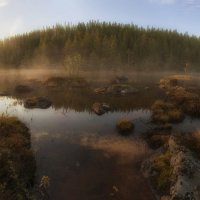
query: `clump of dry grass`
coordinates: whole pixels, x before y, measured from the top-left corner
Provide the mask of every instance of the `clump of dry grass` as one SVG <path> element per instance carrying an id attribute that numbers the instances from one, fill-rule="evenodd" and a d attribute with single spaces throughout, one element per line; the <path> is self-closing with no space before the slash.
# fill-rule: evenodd
<path id="1" fill-rule="evenodd" d="M 191 116 L 199 117 L 200 115 L 200 97 L 195 93 L 187 91 L 185 88 L 181 87 L 176 87 L 168 91 L 168 95 L 172 101 L 173 101 L 180 106 L 185 113 Z"/>
<path id="2" fill-rule="evenodd" d="M 157 149 L 163 146 L 168 142 L 171 132 L 170 130 L 153 130 L 146 132 L 143 136 L 144 140 L 147 142 L 148 146 L 152 149 Z"/>
<path id="3" fill-rule="evenodd" d="M 184 117 L 184 115 L 182 111 L 173 104 L 168 102 L 165 102 L 161 100 L 158 100 L 153 104 L 152 109 L 152 120 L 153 122 L 158 124 L 173 123 L 178 123 L 183 121 Z"/>
<path id="4" fill-rule="evenodd" d="M 171 168 L 170 163 L 171 155 L 169 151 L 166 151 L 166 152 L 162 154 L 155 157 L 152 167 L 152 170 L 156 172 L 155 173 L 153 177 L 151 179 L 152 184 L 155 189 L 161 194 L 165 194 L 169 192 L 170 186 L 171 181 L 170 181 L 172 170 L 172 166 Z"/>
<path id="5" fill-rule="evenodd" d="M 124 134 L 128 134 L 131 133 L 134 128 L 134 126 L 133 122 L 129 121 L 131 120 L 126 119 L 122 119 L 118 121 L 117 124 L 117 128 L 120 133 L 124 135 Z"/>
<path id="6" fill-rule="evenodd" d="M 81 77 L 75 76 L 72 76 L 68 77 L 51 77 L 47 80 L 45 81 L 45 85 L 49 88 L 65 89 L 72 88 L 84 88 L 89 86 L 88 82 L 83 78 Z"/>
<path id="7" fill-rule="evenodd" d="M 186 84 L 189 85 L 187 84 L 191 84 L 192 80 L 192 77 L 188 75 L 174 75 L 172 76 L 166 77 L 160 80 L 160 84 L 159 82 L 161 88 L 168 89 L 170 89 L 174 87 L 179 86 Z"/>
<path id="8" fill-rule="evenodd" d="M 176 104 L 181 108 L 183 112 L 193 117 L 199 117 L 200 115 L 200 98 L 198 94 L 197 95 L 198 90 L 198 86 L 194 86 L 194 81 L 191 76 L 185 75 L 175 75 L 160 80 L 160 87 L 166 89 L 167 91 L 167 96 L 171 99 L 169 100 L 173 102 Z M 159 117 L 163 117 L 163 122 L 167 117 L 166 115 L 165 115 Z M 179 113 L 175 112 L 177 113 L 171 113 L 176 115 Z"/>
<path id="9" fill-rule="evenodd" d="M 169 92 L 167 93 L 169 97 L 177 103 L 182 104 L 185 102 L 193 100 L 198 99 L 198 95 L 194 93 L 187 91 L 186 88 L 178 86 L 173 88 L 167 91 Z"/>
<path id="10" fill-rule="evenodd" d="M 26 200 L 30 199 L 30 195 L 28 191 L 32 184 L 33 184 L 34 176 L 36 168 L 35 160 L 32 152 L 30 148 L 30 134 L 28 128 L 15 117 L 5 117 L 1 116 L 0 119 L 0 195 L 2 200 L 13 199 L 17 199 Z"/>
<path id="11" fill-rule="evenodd" d="M 34 108 L 38 108 L 45 109 L 49 108 L 52 104 L 52 102 L 46 97 L 31 97 L 33 98 L 29 98 L 25 100 L 24 104 L 25 108 L 33 109 Z"/>

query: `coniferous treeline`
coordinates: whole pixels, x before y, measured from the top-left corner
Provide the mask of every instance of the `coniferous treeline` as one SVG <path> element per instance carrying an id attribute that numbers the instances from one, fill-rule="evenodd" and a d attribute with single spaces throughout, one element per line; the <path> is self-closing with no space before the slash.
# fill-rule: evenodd
<path id="1" fill-rule="evenodd" d="M 141 70 L 145 69 L 166 70 L 182 70 L 186 62 L 190 68 L 194 70 L 198 70 L 200 65 L 200 38 L 194 36 L 190 36 L 186 34 L 181 34 L 176 31 L 166 30 L 162 30 L 151 28 L 144 29 L 135 25 L 112 23 L 89 22 L 91 23 L 80 23 L 77 25 L 58 25 L 40 30 L 13 37 L 0 41 L 0 66 L 2 67 L 15 66 L 13 67 L 27 66 L 36 61 L 40 63 L 47 61 L 55 67 L 55 64 L 66 65 L 76 63 L 78 62 L 82 68 L 88 68 L 92 69 L 103 68 L 118 68 L 128 67 Z"/>

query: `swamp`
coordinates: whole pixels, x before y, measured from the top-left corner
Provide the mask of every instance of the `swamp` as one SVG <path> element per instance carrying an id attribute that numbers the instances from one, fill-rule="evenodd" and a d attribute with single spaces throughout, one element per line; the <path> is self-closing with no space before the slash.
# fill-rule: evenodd
<path id="1" fill-rule="evenodd" d="M 200 16 L 198 0 L 75 0 L 71 1 L 67 0 L 34 1 L 26 0 L 0 0 L 0 163 L 0 200 L 200 200 L 200 32 L 198 20 Z"/>
<path id="2" fill-rule="evenodd" d="M 1 162 L 2 167 L 17 174 L 15 179 L 8 177 L 4 180 L 6 172 L 11 176 L 11 172 L 0 171 L 0 194 L 9 195 L 18 195 L 18 197 L 6 197 L 2 199 L 57 199 L 84 200 L 120 199 L 129 200 L 133 199 L 142 200 L 160 198 L 164 199 L 186 198 L 188 195 L 195 199 L 199 199 L 198 177 L 200 143 L 199 130 L 200 126 L 199 111 L 200 102 L 199 98 L 200 92 L 199 77 L 198 73 L 185 75 L 172 72 L 156 73 L 150 76 L 146 73 L 133 71 L 126 73 L 122 71 L 115 71 L 105 72 L 101 71 L 94 73 L 84 71 L 79 75 L 69 77 L 65 72 L 56 70 L 0 70 L 0 111 L 3 115 L 0 119 L 0 130 L 1 134 L 0 143 L 1 160 L 10 155 L 11 161 Z M 21 170 L 28 175 L 20 178 Z M 17 184 L 19 188 L 13 187 L 10 181 Z M 5 166 L 13 164 L 12 168 Z M 181 187 L 179 182 L 183 183 Z"/>

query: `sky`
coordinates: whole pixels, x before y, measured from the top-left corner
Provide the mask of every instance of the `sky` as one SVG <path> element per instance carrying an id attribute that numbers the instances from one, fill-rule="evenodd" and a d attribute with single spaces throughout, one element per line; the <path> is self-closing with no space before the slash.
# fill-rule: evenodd
<path id="1" fill-rule="evenodd" d="M 175 29 L 180 32 L 192 35 L 200 36 L 200 0 L 0 0 L 0 37 L 1 39 L 22 33 L 54 25 L 57 23 L 63 24 L 67 23 L 71 23 L 75 24 L 79 22 L 87 22 L 91 20 L 107 21 L 123 23 L 132 23 L 144 27 L 153 27 L 165 29 Z"/>

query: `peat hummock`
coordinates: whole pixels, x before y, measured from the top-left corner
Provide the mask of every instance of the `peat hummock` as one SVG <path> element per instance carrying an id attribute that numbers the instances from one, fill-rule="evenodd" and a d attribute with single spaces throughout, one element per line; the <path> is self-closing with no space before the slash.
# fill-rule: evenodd
<path id="1" fill-rule="evenodd" d="M 34 97 L 26 99 L 24 104 L 25 108 L 33 109 L 34 108 L 46 109 L 50 107 L 52 104 L 52 102 L 46 97 Z"/>
<path id="2" fill-rule="evenodd" d="M 32 199 L 31 191 L 34 181 L 35 172 L 36 168 L 36 163 L 31 149 L 30 134 L 28 128 L 21 122 L 17 118 L 13 117 L 0 117 L 0 200 L 16 200 L 20 199 L 23 200 L 27 200 Z"/>

